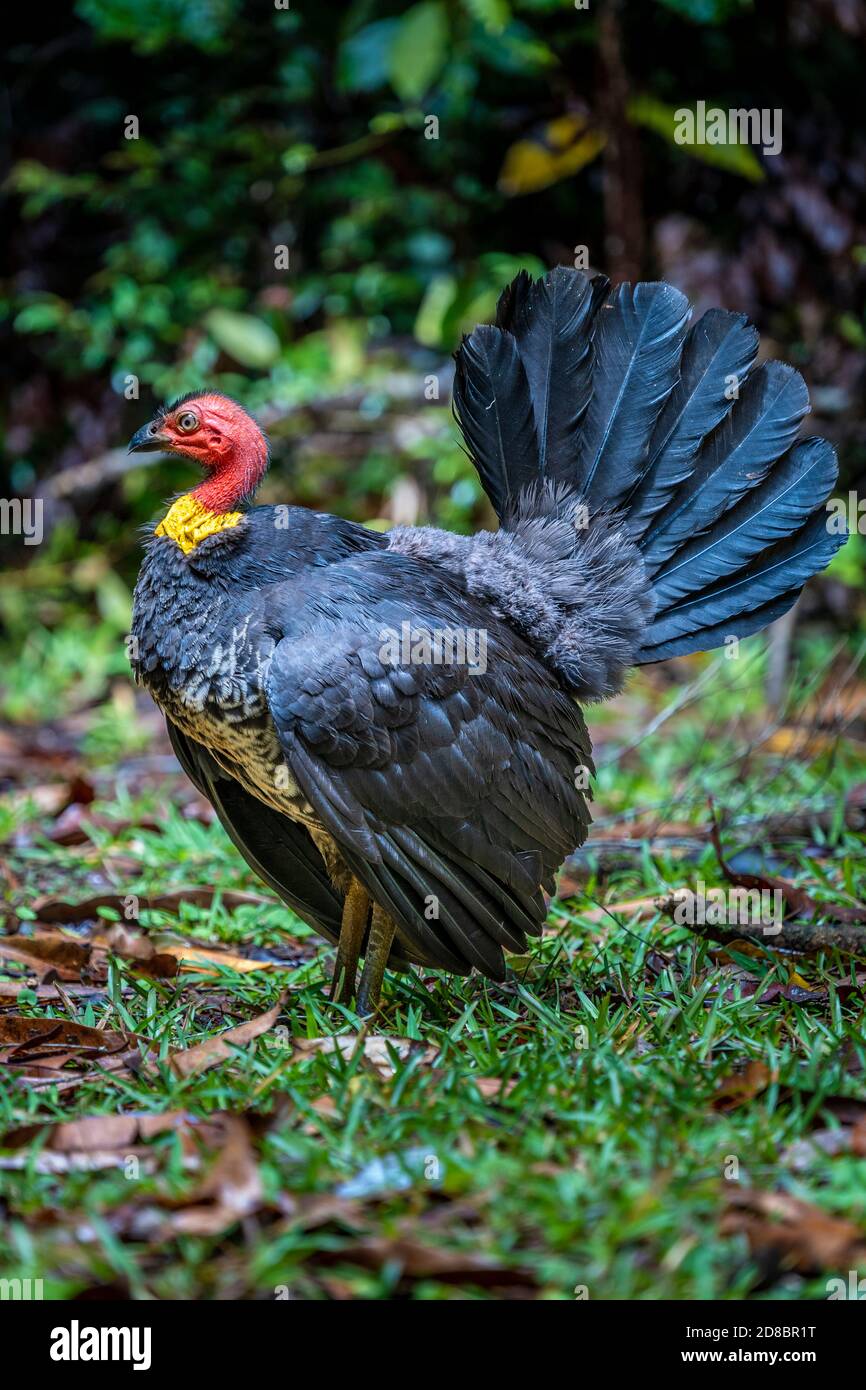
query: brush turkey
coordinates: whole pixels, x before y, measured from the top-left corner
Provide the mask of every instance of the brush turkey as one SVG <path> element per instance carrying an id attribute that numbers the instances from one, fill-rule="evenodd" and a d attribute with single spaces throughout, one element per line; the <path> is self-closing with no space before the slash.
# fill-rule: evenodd
<path id="1" fill-rule="evenodd" d="M 559 267 L 534 283 L 523 273 L 502 293 L 495 325 L 476 328 L 457 351 L 454 404 L 463 439 L 499 520 L 499 530 L 464 537 L 425 527 L 399 527 L 386 534 L 304 508 L 249 505 L 269 461 L 266 437 L 242 407 L 215 391 L 199 391 L 165 408 L 131 440 L 131 450 L 163 450 L 200 462 L 205 481 L 175 502 L 149 539 L 135 592 L 132 649 L 135 673 L 164 712 L 177 757 L 253 870 L 305 921 L 337 946 L 333 995 L 365 1015 L 376 1007 L 386 966 L 420 965 L 503 979 L 506 957 L 540 934 L 559 864 L 587 835 L 591 751 L 581 705 L 616 694 L 631 667 L 714 647 L 756 631 L 784 613 L 845 537 L 829 530 L 825 504 L 837 478 L 834 451 L 820 438 L 797 439 L 809 396 L 798 372 L 774 360 L 755 365 L 759 335 L 742 315 L 712 309 L 692 325 L 686 297 L 667 283 L 620 284 Z"/>

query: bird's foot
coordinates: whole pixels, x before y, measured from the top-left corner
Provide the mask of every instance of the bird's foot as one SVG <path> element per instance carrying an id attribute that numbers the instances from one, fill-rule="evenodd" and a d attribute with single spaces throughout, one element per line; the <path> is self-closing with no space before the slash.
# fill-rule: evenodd
<path id="1" fill-rule="evenodd" d="M 331 986 L 331 1000 L 349 1006 L 355 994 L 358 964 L 368 920 L 371 899 L 365 888 L 358 879 L 352 878 L 344 900 L 341 928 L 334 971 Z"/>
<path id="2" fill-rule="evenodd" d="M 374 902 L 362 976 L 356 1002 L 356 1013 L 362 1017 L 369 1017 L 375 1012 L 378 1005 L 385 971 L 396 931 L 395 925 L 380 906 Z"/>

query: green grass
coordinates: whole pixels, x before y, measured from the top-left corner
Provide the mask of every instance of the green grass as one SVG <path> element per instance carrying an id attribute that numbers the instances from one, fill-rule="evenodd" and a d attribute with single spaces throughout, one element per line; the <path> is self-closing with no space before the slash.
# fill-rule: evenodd
<path id="1" fill-rule="evenodd" d="M 310 949 L 294 969 L 152 980 L 116 962 L 102 996 L 75 1004 L 77 1022 L 132 1029 L 157 1043 L 163 1056 L 265 1011 L 287 990 L 280 1030 L 244 1047 L 216 1069 L 182 1080 L 168 1068 L 93 1081 L 60 1095 L 13 1086 L 0 1067 L 0 1135 L 21 1124 L 125 1112 L 242 1113 L 251 1116 L 264 1195 L 253 1214 L 212 1236 L 148 1236 L 147 1214 L 198 1191 L 203 1180 L 176 1130 L 148 1141 L 136 1179 L 119 1169 L 65 1173 L 40 1172 L 41 1142 L 29 1147 L 27 1167 L 0 1170 L 0 1196 L 9 1211 L 0 1234 L 0 1273 L 44 1278 L 48 1296 L 65 1297 L 97 1284 L 121 1285 L 138 1298 L 273 1298 L 279 1288 L 298 1298 L 499 1297 L 510 1279 L 512 1296 L 571 1299 L 582 1285 L 593 1299 L 825 1298 L 827 1274 L 762 1273 L 741 1236 L 721 1235 L 718 1224 L 732 1187 L 724 1172 L 737 1157 L 740 1185 L 787 1192 L 866 1225 L 866 1160 L 843 1153 L 804 1165 L 791 1162 L 792 1144 L 838 1123 L 824 1107 L 829 1097 L 863 1097 L 862 994 L 838 985 L 854 978 L 852 958 L 834 951 L 794 960 L 773 946 L 724 955 L 656 911 L 588 920 L 586 910 L 690 883 L 723 881 L 709 845 L 692 861 L 645 843 L 604 874 L 589 851 L 580 861 L 581 894 L 552 906 L 549 934 L 516 962 L 503 985 L 436 974 L 388 976 L 377 1033 L 419 1042 L 385 1077 L 358 1052 L 298 1055 L 290 1041 L 355 1031 L 358 1021 L 326 999 L 332 953 L 281 907 L 183 906 L 181 918 L 142 914 L 144 926 L 243 950 L 278 948 L 288 934 Z M 806 760 L 767 751 L 761 644 L 748 643 L 739 661 L 687 664 L 676 675 L 698 687 L 648 738 L 639 733 L 682 694 L 683 686 L 640 676 L 621 700 L 591 714 L 600 767 L 595 799 L 599 828 L 651 807 L 660 819 L 707 826 L 709 798 L 726 824 L 725 849 L 763 850 L 761 818 L 807 806 L 836 805 L 863 774 L 862 746 L 848 736 L 832 737 Z M 221 831 L 165 810 L 165 790 L 111 797 L 109 784 L 101 809 L 128 823 L 121 835 L 95 831 L 93 855 L 35 839 L 12 850 L 9 863 L 28 891 L 6 895 L 16 905 L 45 890 L 73 901 L 93 893 L 93 863 L 125 894 L 194 883 L 251 888 L 258 886 Z M 836 819 L 806 851 L 787 852 L 787 873 L 832 902 L 866 901 L 864 839 Z M 751 1061 L 764 1062 L 772 1076 L 764 1091 L 727 1112 L 713 1107 L 721 1080 Z M 826 677 L 832 651 L 814 643 L 799 650 L 805 676 L 795 675 L 791 706 L 799 712 Z M 774 980 L 786 984 L 793 968 L 820 996 L 804 1003 L 760 997 Z M 104 780 L 116 751 L 116 734 L 89 747 Z M 19 1012 L 65 1016 L 62 1005 L 18 1001 Z M 751 997 L 734 983 L 750 975 L 762 985 Z M 136 827 L 159 809 L 161 833 Z M 450 1274 L 420 1250 L 447 1253 Z M 503 1275 L 473 1273 L 482 1256 Z"/>

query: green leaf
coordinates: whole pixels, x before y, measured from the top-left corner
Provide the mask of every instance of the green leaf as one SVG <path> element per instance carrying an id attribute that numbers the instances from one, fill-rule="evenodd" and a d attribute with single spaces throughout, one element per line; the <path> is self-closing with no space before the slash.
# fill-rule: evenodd
<path id="1" fill-rule="evenodd" d="M 226 354 L 245 367 L 263 369 L 271 366 L 279 356 L 280 343 L 276 334 L 267 323 L 253 316 L 217 307 L 208 313 L 204 321 L 209 334 Z"/>
<path id="2" fill-rule="evenodd" d="M 501 31 L 496 32 L 495 42 L 491 42 L 486 31 L 481 31 L 472 39 L 472 47 L 479 61 L 502 73 L 515 74 L 522 77 L 556 65 L 558 60 L 550 46 L 546 43 L 525 24 L 516 20 L 511 22 Z"/>
<path id="3" fill-rule="evenodd" d="M 685 154 L 754 182 L 765 181 L 765 172 L 752 147 L 741 143 L 717 144 L 693 143 L 681 144 L 676 140 L 677 112 L 689 109 L 683 106 L 675 108 L 647 95 L 641 95 L 631 100 L 628 107 L 629 119 L 634 123 L 653 130 Z"/>
<path id="4" fill-rule="evenodd" d="M 510 10 L 507 0 L 465 0 L 465 5 L 467 9 L 483 26 L 488 33 L 501 34 L 508 24 L 511 17 Z"/>
<path id="5" fill-rule="evenodd" d="M 51 298 L 29 304 L 18 313 L 14 321 L 14 329 L 20 333 L 43 333 L 57 330 L 67 317 L 69 312 L 69 307 L 63 300 Z"/>
<path id="6" fill-rule="evenodd" d="M 432 279 L 427 288 L 417 314 L 414 327 L 414 335 L 418 342 L 428 347 L 440 347 L 444 339 L 444 327 L 445 319 L 455 300 L 457 292 L 457 283 L 451 275 L 439 275 Z"/>
<path id="7" fill-rule="evenodd" d="M 385 19 L 368 24 L 345 40 L 340 47 L 337 63 L 337 87 L 346 92 L 371 92 L 385 85 L 389 77 L 389 51 L 401 22 L 397 19 Z"/>
<path id="8" fill-rule="evenodd" d="M 424 0 L 424 3 L 413 6 L 403 17 L 390 45 L 388 56 L 388 72 L 391 83 L 398 96 L 405 102 L 416 102 L 426 93 L 445 64 L 448 46 L 448 24 L 444 6 L 436 0 Z"/>

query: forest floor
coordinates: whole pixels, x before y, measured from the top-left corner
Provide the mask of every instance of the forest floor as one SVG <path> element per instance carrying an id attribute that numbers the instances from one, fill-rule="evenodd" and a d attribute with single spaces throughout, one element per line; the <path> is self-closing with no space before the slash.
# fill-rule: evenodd
<path id="1" fill-rule="evenodd" d="M 642 673 L 617 702 L 589 713 L 598 767 L 592 840 L 566 867 L 544 938 L 512 965 L 504 985 L 428 972 L 387 976 L 380 1015 L 366 1027 L 327 997 L 333 953 L 255 880 L 171 757 L 155 710 L 120 676 L 92 677 L 100 636 L 93 634 L 87 687 L 53 647 L 22 655 L 21 691 L 33 689 L 30 712 L 0 727 L 3 934 L 0 943 L 0 1274 L 43 1279 L 46 1298 L 107 1291 L 134 1298 L 819 1298 L 866 1259 L 866 1041 L 866 688 L 850 653 L 802 635 L 786 712 L 767 716 L 762 642 L 743 642 L 739 656 L 688 659 Z M 697 932 L 673 919 L 672 891 L 731 886 L 732 880 L 784 887 L 785 925 L 756 941 Z M 831 945 L 795 950 L 816 924 Z M 40 680 L 57 714 L 40 722 Z"/>

